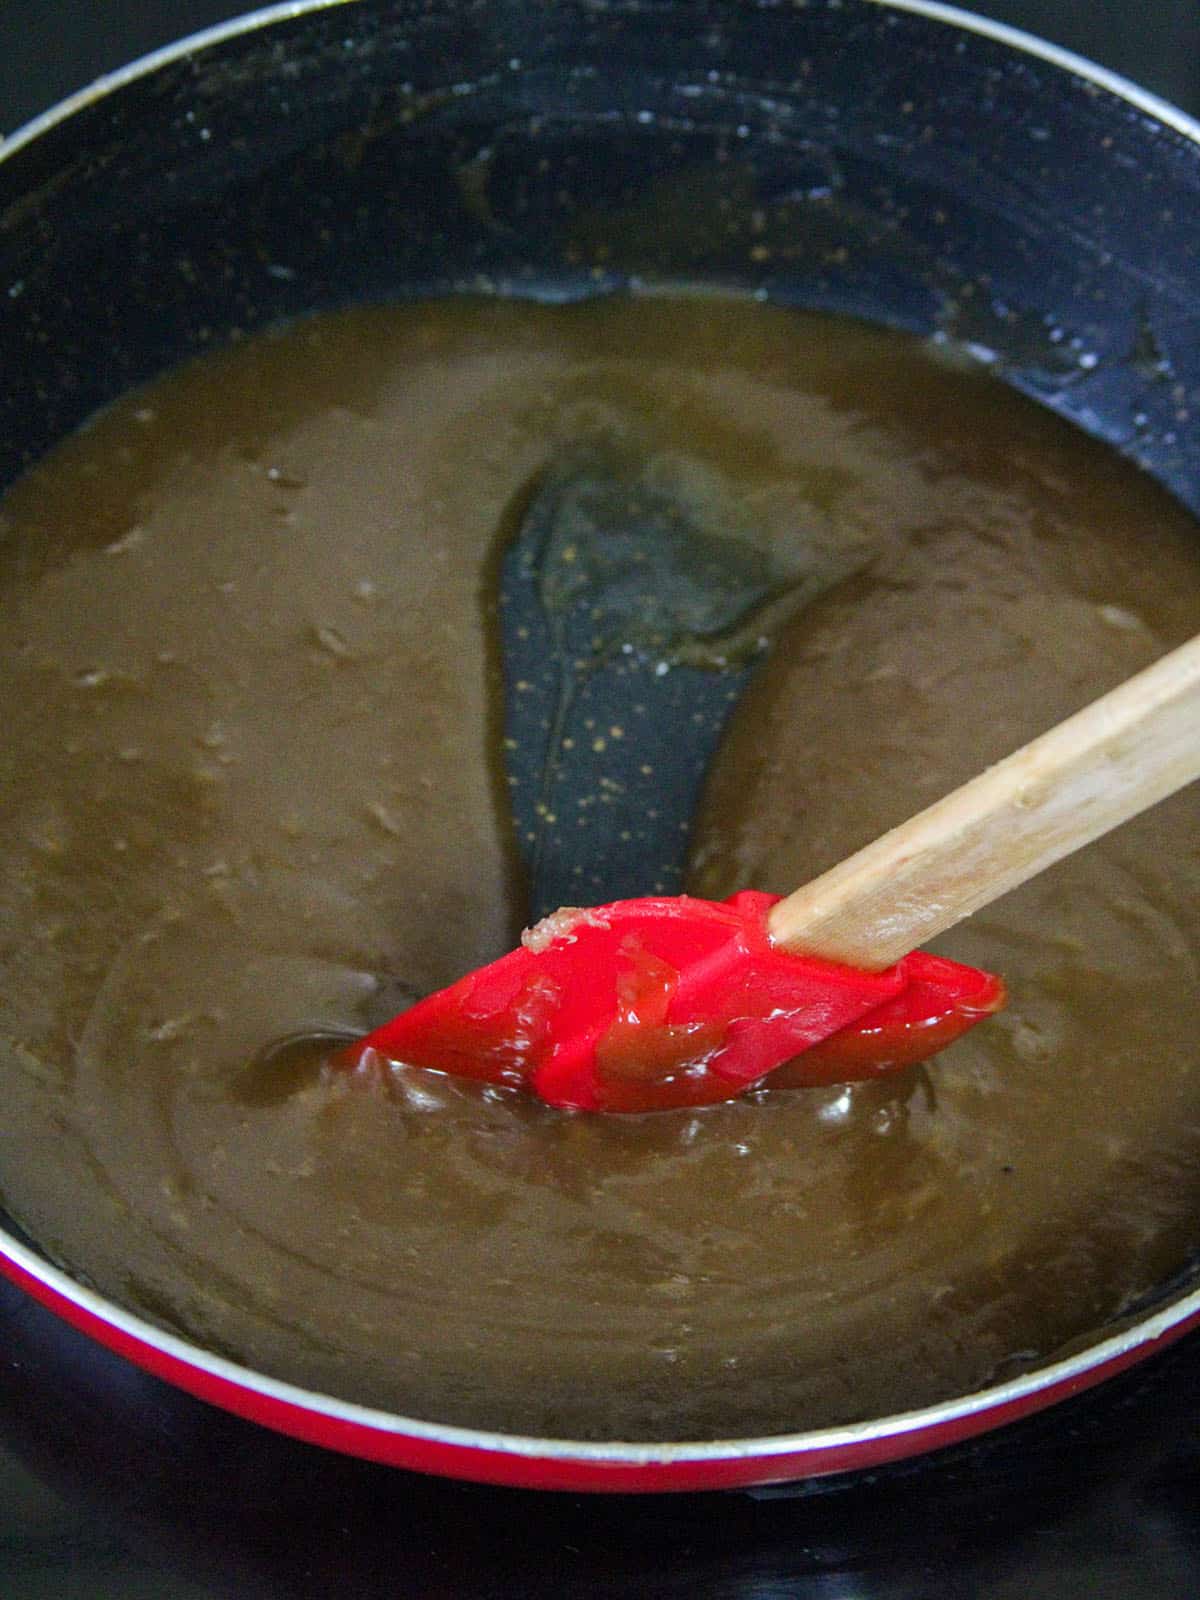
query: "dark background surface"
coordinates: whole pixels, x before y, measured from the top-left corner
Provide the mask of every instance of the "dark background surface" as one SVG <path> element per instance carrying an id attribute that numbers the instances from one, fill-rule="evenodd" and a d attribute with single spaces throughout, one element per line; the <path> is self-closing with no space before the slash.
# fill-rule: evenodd
<path id="1" fill-rule="evenodd" d="M 986 1442 L 861 1481 L 827 1483 L 794 1498 L 731 1496 L 636 1501 L 537 1496 L 433 1482 L 324 1455 L 215 1413 L 95 1349 L 6 1285 L 0 1285 L 0 1600 L 204 1600 L 311 1595 L 564 1596 L 818 1597 L 825 1600 L 917 1600 L 921 1597 L 1068 1600 L 1177 1600 L 1200 1593 L 1200 1341 L 1195 1338 L 1100 1391 Z M 55 100 L 137 55 L 237 12 L 216 0 L 4 0 L 0 7 L 0 129 L 11 131 Z M 1200 112 L 1200 0 L 1137 0 L 1085 5 L 1076 0 L 996 0 L 977 9 L 1088 55 L 1194 112 Z"/>

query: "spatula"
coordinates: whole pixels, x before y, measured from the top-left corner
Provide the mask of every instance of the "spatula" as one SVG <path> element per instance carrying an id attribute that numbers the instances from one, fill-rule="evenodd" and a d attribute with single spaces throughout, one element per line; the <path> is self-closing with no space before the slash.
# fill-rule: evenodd
<path id="1" fill-rule="evenodd" d="M 551 914 L 526 933 L 520 948 L 421 1001 L 345 1052 L 344 1063 L 359 1067 L 398 1062 L 507 1085 L 568 1109 L 638 1112 L 726 1100 L 762 1083 L 822 1084 L 874 1077 L 928 1056 L 1004 1003 L 1001 979 L 913 948 L 1200 776 L 1200 642 L 1198 637 L 784 899 L 748 890 L 718 903 L 682 896 L 624 900 L 585 910 L 568 908 Z"/>

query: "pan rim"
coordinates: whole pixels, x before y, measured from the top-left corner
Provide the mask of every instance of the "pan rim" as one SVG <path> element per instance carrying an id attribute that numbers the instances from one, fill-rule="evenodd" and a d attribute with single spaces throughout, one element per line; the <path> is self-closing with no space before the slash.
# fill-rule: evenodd
<path id="1" fill-rule="evenodd" d="M 721 1462 L 762 1462 L 786 1456 L 826 1457 L 946 1429 L 998 1410 L 1023 1414 L 1064 1391 L 1073 1392 L 1188 1330 L 1200 1317 L 1200 1289 L 1191 1290 L 1153 1314 L 1069 1355 L 997 1384 L 924 1407 L 850 1424 L 740 1439 L 639 1441 L 611 1440 L 582 1441 L 494 1431 L 413 1418 L 309 1389 L 252 1369 L 161 1328 L 76 1279 L 0 1226 L 0 1260 L 44 1287 L 55 1300 L 68 1303 L 125 1338 L 223 1385 L 366 1432 L 492 1454 L 610 1466 L 660 1467 Z"/>
<path id="2" fill-rule="evenodd" d="M 264 6 L 195 32 L 144 54 L 81 87 L 6 135 L 0 132 L 0 161 L 8 160 L 37 139 L 93 103 L 185 57 L 270 26 L 316 13 L 359 4 L 359 0 L 281 0 Z M 1057 45 L 1028 31 L 937 0 L 865 0 L 879 10 L 906 13 L 984 37 L 1046 62 L 1109 92 L 1200 145 L 1200 120 L 1170 101 L 1065 46 Z"/>

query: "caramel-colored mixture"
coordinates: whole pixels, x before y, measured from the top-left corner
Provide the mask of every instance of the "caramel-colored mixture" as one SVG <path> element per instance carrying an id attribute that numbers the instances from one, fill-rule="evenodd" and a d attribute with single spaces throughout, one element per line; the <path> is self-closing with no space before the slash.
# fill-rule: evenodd
<path id="1" fill-rule="evenodd" d="M 940 943 L 945 952 L 1004 973 L 1012 1004 L 932 1063 L 870 1087 L 760 1093 L 735 1104 L 635 1118 L 563 1114 L 496 1090 L 401 1068 L 392 1084 L 331 1070 L 292 1037 L 357 1032 L 516 942 L 524 915 L 500 758 L 494 650 L 485 616 L 497 533 L 521 491 L 555 454 L 589 440 L 705 471 L 765 548 L 823 552 L 835 577 L 790 614 L 734 715 L 698 823 L 691 888 L 713 896 L 748 886 L 784 892 L 1187 637 L 1200 623 L 1200 543 L 1194 523 L 1138 472 L 1028 402 L 897 335 L 737 302 L 679 299 L 555 308 L 467 302 L 348 312 L 235 346 L 124 400 L 55 452 L 0 503 L 0 1097 L 0 1188 L 9 1211 L 63 1264 L 149 1318 L 276 1376 L 418 1417 L 573 1438 L 705 1438 L 778 1432 L 905 1409 L 1012 1374 L 1116 1316 L 1185 1261 L 1200 1219 L 1200 803 L 1188 791 L 1010 897 Z"/>

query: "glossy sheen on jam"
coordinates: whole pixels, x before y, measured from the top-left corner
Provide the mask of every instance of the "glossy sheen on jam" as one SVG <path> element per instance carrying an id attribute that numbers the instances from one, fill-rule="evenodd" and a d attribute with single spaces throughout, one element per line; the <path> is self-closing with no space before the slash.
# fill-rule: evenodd
<path id="1" fill-rule="evenodd" d="M 829 577 L 786 619 L 727 731 L 700 816 L 689 888 L 714 899 L 746 886 L 784 893 L 1192 634 L 1200 623 L 1200 544 L 1194 524 L 1138 472 L 998 385 L 898 336 L 742 303 L 655 300 L 554 309 L 478 302 L 351 312 L 244 343 L 124 400 L 59 450 L 0 503 L 0 1033 L 0 1186 L 7 1206 L 57 1259 L 140 1313 L 277 1376 L 419 1417 L 569 1437 L 698 1438 L 778 1432 L 901 1410 L 1009 1375 L 1098 1328 L 1183 1264 L 1200 1220 L 1200 804 L 1186 792 L 973 919 L 941 948 L 1006 976 L 1011 1002 L 933 1062 L 878 1083 L 790 1092 L 645 1117 L 576 1117 L 487 1087 L 412 1071 L 329 1071 L 336 1044 L 513 945 L 525 920 L 496 745 L 497 695 L 483 614 L 497 535 L 513 502 L 559 452 L 591 441 L 664 462 L 659 479 L 718 484 L 743 536 Z"/>

